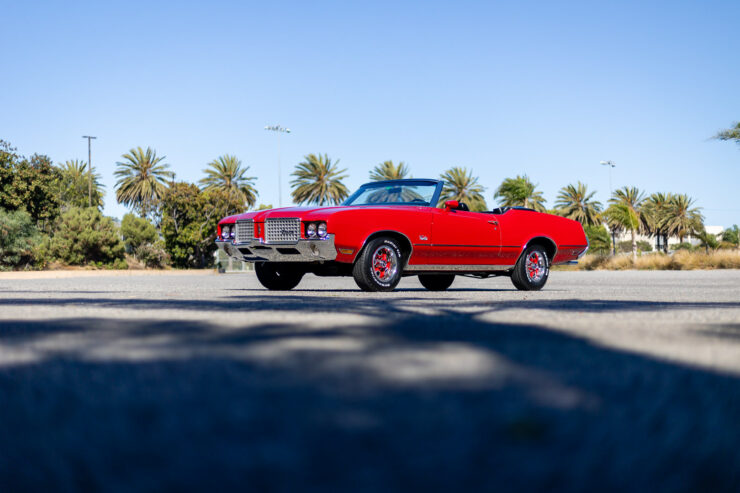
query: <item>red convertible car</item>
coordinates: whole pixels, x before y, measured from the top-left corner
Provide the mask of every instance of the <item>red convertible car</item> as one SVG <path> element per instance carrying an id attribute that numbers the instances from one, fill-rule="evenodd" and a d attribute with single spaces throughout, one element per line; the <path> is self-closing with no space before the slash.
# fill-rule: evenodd
<path id="1" fill-rule="evenodd" d="M 546 284 L 550 265 L 574 261 L 586 252 L 588 243 L 581 225 L 573 220 L 520 207 L 498 208 L 488 212 L 471 212 L 464 203 L 450 200 L 437 208 L 443 181 L 427 179 L 406 179 L 373 182 L 363 185 L 340 206 L 322 207 L 291 207 L 244 213 L 219 221 L 216 244 L 228 255 L 244 262 L 254 262 L 257 276 L 262 285 L 271 290 L 288 290 L 296 287 L 307 272 L 320 276 L 353 276 L 358 286 L 364 291 L 392 291 L 403 276 L 418 276 L 422 285 L 429 290 L 440 291 L 449 288 L 457 275 L 485 278 L 493 276 L 509 276 L 517 290 L 539 290 Z"/>

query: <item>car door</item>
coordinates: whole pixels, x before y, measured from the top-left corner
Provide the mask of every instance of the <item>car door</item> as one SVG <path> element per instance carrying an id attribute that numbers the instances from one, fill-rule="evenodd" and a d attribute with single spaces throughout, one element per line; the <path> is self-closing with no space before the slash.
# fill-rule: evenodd
<path id="1" fill-rule="evenodd" d="M 501 233 L 497 215 L 484 213 L 445 209 L 436 209 L 432 215 L 431 247 L 429 257 L 429 263 L 437 265 L 497 265 L 499 261 Z"/>

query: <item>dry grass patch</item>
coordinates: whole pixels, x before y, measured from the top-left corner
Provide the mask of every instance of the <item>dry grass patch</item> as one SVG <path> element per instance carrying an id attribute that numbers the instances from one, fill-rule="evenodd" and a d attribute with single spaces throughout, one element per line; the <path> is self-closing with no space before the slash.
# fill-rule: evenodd
<path id="1" fill-rule="evenodd" d="M 634 263 L 630 254 L 620 255 L 615 257 L 595 255 L 586 255 L 579 263 L 574 269 L 566 268 L 562 270 L 671 270 L 720 269 L 740 269 L 740 250 L 720 250 L 707 253 L 679 251 L 669 255 L 660 253 L 642 254 Z"/>

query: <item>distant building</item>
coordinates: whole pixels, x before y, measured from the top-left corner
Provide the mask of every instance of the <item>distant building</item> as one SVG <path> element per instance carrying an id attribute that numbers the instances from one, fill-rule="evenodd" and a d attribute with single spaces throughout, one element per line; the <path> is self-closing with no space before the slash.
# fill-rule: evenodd
<path id="1" fill-rule="evenodd" d="M 657 235 L 648 235 L 638 233 L 636 237 L 637 241 L 645 241 L 651 243 L 653 247 L 653 250 L 662 250 L 662 239 L 657 237 Z M 704 226 L 707 233 L 714 235 L 720 241 L 725 229 L 723 226 Z M 632 237 L 630 231 L 624 231 L 616 234 L 616 243 L 627 241 L 631 241 Z M 667 243 L 669 248 L 680 243 L 678 236 L 670 236 Z M 696 238 L 689 235 L 683 239 L 695 246 L 701 242 Z M 611 233 L 608 225 L 604 224 L 607 230 Z"/>

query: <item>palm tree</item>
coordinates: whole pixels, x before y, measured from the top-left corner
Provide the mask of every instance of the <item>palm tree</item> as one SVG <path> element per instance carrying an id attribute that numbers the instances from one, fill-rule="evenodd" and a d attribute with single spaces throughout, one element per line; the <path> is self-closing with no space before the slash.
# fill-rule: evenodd
<path id="1" fill-rule="evenodd" d="M 649 234 L 656 235 L 659 239 L 659 243 L 662 243 L 662 251 L 667 252 L 667 241 L 668 235 L 666 229 L 666 224 L 668 213 L 668 206 L 673 199 L 673 195 L 669 193 L 663 193 L 660 192 L 651 194 L 644 202 L 642 209 L 642 219 L 644 228 Z"/>
<path id="2" fill-rule="evenodd" d="M 584 225 L 596 225 L 600 223 L 600 214 L 602 210 L 602 205 L 600 202 L 593 200 L 594 192 L 588 193 L 587 186 L 579 181 L 576 185 L 570 184 L 560 190 L 555 204 L 558 214 L 577 221 Z"/>
<path id="3" fill-rule="evenodd" d="M 305 160 L 297 165 L 295 170 L 291 175 L 297 178 L 290 183 L 294 188 L 291 194 L 295 202 L 299 204 L 305 203 L 318 205 L 337 204 L 343 201 L 349 194 L 348 189 L 341 181 L 348 176 L 343 174 L 347 169 L 338 169 L 338 160 L 333 163 L 327 154 L 321 155 L 310 154 L 305 156 Z"/>
<path id="4" fill-rule="evenodd" d="M 740 146 L 740 122 L 734 124 L 734 126 L 728 129 L 723 130 L 717 133 L 714 138 L 718 140 L 729 141 L 735 141 Z"/>
<path id="5" fill-rule="evenodd" d="M 540 212 L 547 212 L 544 204 L 546 201 L 543 197 L 541 192 L 536 190 L 537 185 L 532 183 L 528 177 L 526 175 L 513 178 L 506 178 L 495 192 L 494 199 L 499 199 L 502 206 L 512 207 L 519 206 L 531 208 Z"/>
<path id="6" fill-rule="evenodd" d="M 440 197 L 440 204 L 448 200 L 455 200 L 466 203 L 471 211 L 485 211 L 487 208 L 483 194 L 485 188 L 478 183 L 478 177 L 472 177 L 472 171 L 461 167 L 453 167 L 441 174 L 440 178 L 445 182 Z"/>
<path id="7" fill-rule="evenodd" d="M 637 260 L 637 232 L 643 228 L 642 215 L 642 205 L 644 201 L 644 194 L 635 187 L 624 187 L 615 191 L 609 201 L 610 205 L 606 212 L 607 220 L 610 225 L 627 230 L 631 231 L 633 261 Z"/>
<path id="8" fill-rule="evenodd" d="M 219 157 L 208 163 L 208 167 L 204 171 L 207 176 L 199 181 L 204 190 L 221 190 L 229 194 L 236 195 L 249 209 L 255 205 L 258 193 L 254 187 L 254 181 L 256 177 L 245 176 L 249 166 L 242 168 L 242 162 L 234 156 L 228 154 Z"/>
<path id="9" fill-rule="evenodd" d="M 130 149 L 128 153 L 121 156 L 125 160 L 117 163 L 117 169 L 114 174 L 118 179 L 115 186 L 117 201 L 139 212 L 142 217 L 146 217 L 154 212 L 167 187 L 167 180 L 174 180 L 174 173 L 168 170 L 169 165 L 162 162 L 166 156 L 158 157 L 155 150 L 147 147 L 146 152 L 140 147 Z"/>
<path id="10" fill-rule="evenodd" d="M 58 184 L 58 193 L 61 203 L 70 207 L 88 207 L 92 197 L 92 203 L 97 207 L 101 209 L 104 205 L 103 199 L 105 186 L 101 182 L 102 176 L 96 172 L 93 166 L 91 176 L 88 178 L 87 163 L 77 160 L 69 160 L 59 165 L 61 174 L 61 178 Z M 92 187 L 90 188 L 90 179 L 91 177 Z"/>
<path id="11" fill-rule="evenodd" d="M 409 168 L 403 161 L 396 165 L 395 166 L 392 160 L 388 160 L 376 166 L 370 173 L 370 179 L 374 181 L 404 179 L 409 173 Z"/>
<path id="12" fill-rule="evenodd" d="M 686 236 L 690 235 L 703 230 L 703 217 L 700 212 L 701 208 L 692 207 L 695 201 L 685 194 L 679 194 L 673 196 L 671 201 L 667 204 L 665 227 L 667 234 L 673 236 L 678 236 L 681 243 Z"/>
<path id="13" fill-rule="evenodd" d="M 702 225 L 701 229 L 694 232 L 695 235 L 699 241 L 701 246 L 705 246 L 705 252 L 709 255 L 710 248 L 715 249 L 719 246 L 719 242 L 716 236 L 712 234 L 707 232 Z"/>

